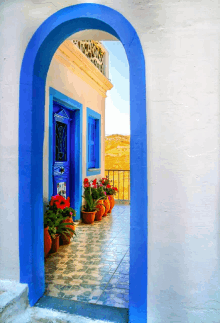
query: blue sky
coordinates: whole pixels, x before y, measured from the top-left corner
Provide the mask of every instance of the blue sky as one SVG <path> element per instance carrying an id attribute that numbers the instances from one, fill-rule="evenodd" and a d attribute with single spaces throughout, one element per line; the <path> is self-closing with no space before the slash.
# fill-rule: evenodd
<path id="1" fill-rule="evenodd" d="M 106 135 L 117 134 L 130 135 L 130 124 L 129 126 L 130 119 L 129 114 L 130 110 L 129 105 L 129 68 L 127 58 L 123 47 L 120 41 L 102 41 L 102 43 L 109 52 L 109 78 L 113 85 L 113 89 L 107 92 L 106 105 L 106 115 L 105 119 L 106 131 Z"/>

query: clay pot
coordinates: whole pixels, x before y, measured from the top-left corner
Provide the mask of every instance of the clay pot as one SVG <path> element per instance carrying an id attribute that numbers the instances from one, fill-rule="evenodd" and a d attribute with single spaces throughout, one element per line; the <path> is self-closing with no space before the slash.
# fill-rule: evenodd
<path id="1" fill-rule="evenodd" d="M 61 233 L 60 240 L 61 245 L 66 245 L 70 244 L 71 240 L 71 237 L 73 236 L 66 236 L 68 235 L 65 236 L 62 234 Z"/>
<path id="2" fill-rule="evenodd" d="M 83 222 L 87 224 L 92 224 L 94 222 L 95 218 L 96 211 L 90 212 L 88 212 L 82 211 Z"/>
<path id="3" fill-rule="evenodd" d="M 105 201 L 104 199 L 104 203 L 103 201 L 105 208 L 105 214 L 104 212 L 103 217 L 108 215 L 106 214 L 109 212 L 110 208 L 110 203 L 108 197 Z"/>
<path id="4" fill-rule="evenodd" d="M 46 257 L 51 249 L 52 244 L 52 240 L 50 235 L 48 231 L 48 229 L 49 227 L 45 228 L 44 229 L 44 256 Z"/>
<path id="5" fill-rule="evenodd" d="M 108 195 L 108 197 L 110 204 L 110 208 L 109 212 L 110 214 L 115 204 L 114 197 L 113 195 Z"/>
<path id="6" fill-rule="evenodd" d="M 52 244 L 51 253 L 57 252 L 59 248 L 59 238 L 60 238 L 59 234 L 56 234 L 54 239 L 53 237 L 52 240 Z"/>
<path id="7" fill-rule="evenodd" d="M 61 241 L 60 241 L 62 245 L 66 245 L 70 243 L 71 237 L 72 239 L 73 234 L 74 233 L 70 232 L 70 235 L 67 236 L 67 233 L 66 236 L 63 234 L 60 235 Z M 68 223 L 70 223 L 70 225 L 65 226 L 68 227 L 75 231 L 75 226 L 73 221 L 71 217 L 70 217 L 66 219 L 61 222 Z"/>
<path id="8" fill-rule="evenodd" d="M 97 207 L 96 205 L 97 211 L 95 216 L 95 220 L 97 221 L 101 221 L 102 219 L 102 217 L 105 212 L 105 206 L 103 204 L 103 200 L 99 200 L 97 203 Z"/>

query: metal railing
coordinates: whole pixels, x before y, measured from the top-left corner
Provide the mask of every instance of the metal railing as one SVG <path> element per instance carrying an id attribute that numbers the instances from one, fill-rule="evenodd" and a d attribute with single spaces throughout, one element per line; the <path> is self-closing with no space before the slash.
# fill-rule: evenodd
<path id="1" fill-rule="evenodd" d="M 105 170 L 105 176 L 109 176 L 108 177 L 112 186 L 117 187 L 118 191 L 118 192 L 114 197 L 119 200 L 130 200 L 130 170 Z"/>

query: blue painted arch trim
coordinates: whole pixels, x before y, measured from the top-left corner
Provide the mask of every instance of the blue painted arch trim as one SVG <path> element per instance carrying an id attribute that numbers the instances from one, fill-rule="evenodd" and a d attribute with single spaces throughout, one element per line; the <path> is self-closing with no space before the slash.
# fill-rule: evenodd
<path id="1" fill-rule="evenodd" d="M 72 150 L 74 154 L 72 169 L 74 173 L 74 181 L 73 185 L 74 189 L 74 197 L 70 200 L 72 201 L 71 205 L 76 211 L 76 220 L 80 220 L 80 213 L 82 202 L 82 129 L 83 109 L 83 105 L 77 101 L 50 87 L 49 90 L 49 151 L 48 174 L 48 181 L 49 185 L 48 196 L 49 201 L 53 193 L 52 169 L 53 167 L 53 102 L 57 102 L 63 107 L 75 112 L 74 119 L 74 141 L 71 146 Z"/>
<path id="2" fill-rule="evenodd" d="M 87 107 L 87 125 L 86 144 L 86 175 L 89 176 L 97 175 L 101 174 L 101 115 L 95 111 Z M 88 129 L 89 117 L 91 117 L 98 121 L 98 126 L 97 133 L 99 134 L 96 134 L 98 138 L 97 137 L 98 144 L 98 148 L 96 152 L 96 157 L 98 160 L 98 164 L 96 168 L 99 168 L 97 169 L 89 169 L 88 166 Z M 103 139 L 104 141 L 104 138 Z"/>
<path id="3" fill-rule="evenodd" d="M 130 128 L 131 132 L 130 145 L 131 191 L 131 223 L 130 272 L 129 317 L 130 322 L 147 322 L 147 209 L 148 205 L 147 188 L 147 140 L 146 117 L 146 90 L 144 57 L 140 41 L 134 28 L 120 13 L 106 6 L 95 4 L 80 4 L 62 9 L 51 16 L 39 27 L 31 39 L 27 47 L 23 58 L 20 75 L 19 122 L 19 235 L 20 281 L 29 284 L 29 298 L 31 306 L 41 297 L 45 289 L 44 272 L 43 227 L 43 152 L 45 85 L 47 72 L 52 58 L 59 45 L 72 34 L 79 31 L 89 29 L 96 29 L 105 31 L 113 35 L 121 41 L 126 51 L 130 69 Z"/>

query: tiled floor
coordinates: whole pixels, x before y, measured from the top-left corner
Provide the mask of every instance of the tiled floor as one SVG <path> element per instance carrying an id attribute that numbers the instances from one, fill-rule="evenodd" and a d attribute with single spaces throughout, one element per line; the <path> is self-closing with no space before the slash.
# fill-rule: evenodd
<path id="1" fill-rule="evenodd" d="M 130 217 L 130 209 L 129 205 L 116 205 L 113 210 L 111 215 L 106 216 L 99 222 L 94 222 L 94 225 L 81 224 L 76 227 L 77 236 L 74 237 L 70 245 L 60 247 L 57 253 L 49 255 L 45 262 L 46 280 L 46 295 L 72 300 L 124 308 L 128 308 L 129 288 L 129 239 Z"/>

